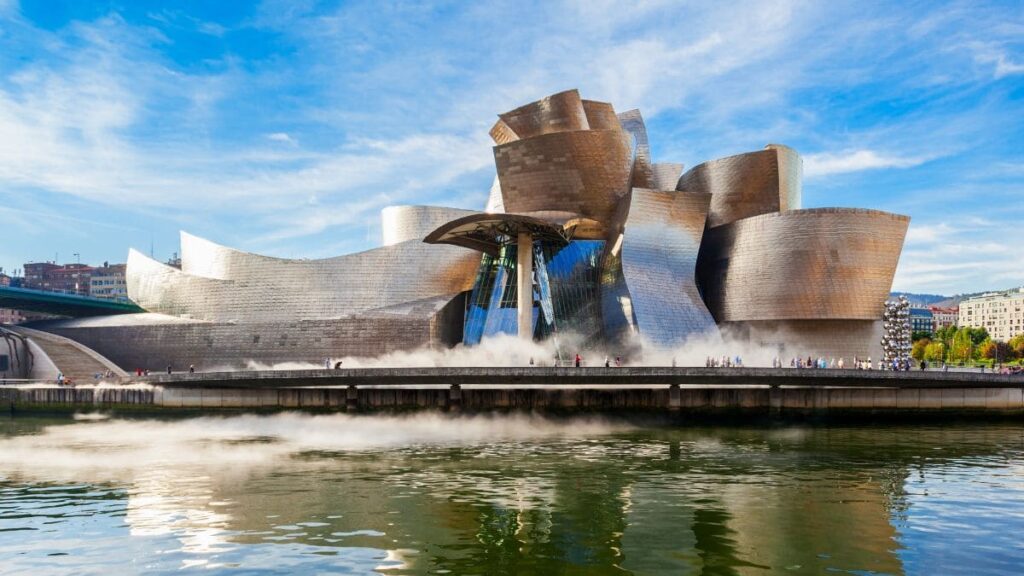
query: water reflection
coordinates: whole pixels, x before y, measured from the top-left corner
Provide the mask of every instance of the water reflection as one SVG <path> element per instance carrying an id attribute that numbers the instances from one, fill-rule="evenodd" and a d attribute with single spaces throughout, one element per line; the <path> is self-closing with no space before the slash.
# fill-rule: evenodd
<path id="1" fill-rule="evenodd" d="M 537 418 L 448 420 L 439 416 L 381 419 L 328 416 L 279 415 L 197 419 L 78 422 L 18 418 L 8 421 L 0 446 L 0 554 L 10 560 L 5 570 L 56 573 L 109 573 L 113 567 L 132 565 L 138 572 L 161 573 L 194 566 L 287 572 L 299 570 L 401 574 L 512 574 L 571 573 L 602 574 L 926 573 L 968 571 L 974 574 L 1012 573 L 1024 558 L 1014 535 L 1024 524 L 1024 484 L 1021 467 L 1024 427 L 975 424 L 949 427 L 737 428 L 664 429 L 593 421 L 548 421 Z"/>

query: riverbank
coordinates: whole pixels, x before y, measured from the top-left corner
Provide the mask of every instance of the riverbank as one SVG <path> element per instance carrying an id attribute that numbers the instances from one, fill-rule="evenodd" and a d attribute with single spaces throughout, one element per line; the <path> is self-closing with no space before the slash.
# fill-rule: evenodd
<path id="1" fill-rule="evenodd" d="M 234 372 L 119 378 L 116 382 L 70 388 L 41 384 L 0 387 L 0 406 L 9 412 L 106 410 L 159 411 L 190 410 L 269 410 L 292 409 L 367 412 L 430 410 L 478 412 L 505 411 L 571 413 L 767 414 L 820 414 L 965 412 L 1024 415 L 1024 376 L 959 372 L 901 372 L 743 368 L 721 369 L 636 367 L 632 368 L 419 368 Z"/>

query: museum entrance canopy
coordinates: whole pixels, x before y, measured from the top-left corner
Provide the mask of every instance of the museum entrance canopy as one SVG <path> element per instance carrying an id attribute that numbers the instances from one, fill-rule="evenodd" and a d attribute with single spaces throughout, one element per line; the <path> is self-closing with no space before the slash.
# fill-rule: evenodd
<path id="1" fill-rule="evenodd" d="M 439 227 L 424 238 L 424 242 L 431 244 L 450 244 L 469 248 L 497 257 L 502 246 L 516 243 L 520 234 L 529 234 L 534 241 L 549 242 L 556 246 L 565 245 L 577 235 L 590 237 L 604 229 L 594 221 L 566 212 L 544 212 L 531 215 L 523 214 L 505 214 L 479 213 L 454 220 Z"/>

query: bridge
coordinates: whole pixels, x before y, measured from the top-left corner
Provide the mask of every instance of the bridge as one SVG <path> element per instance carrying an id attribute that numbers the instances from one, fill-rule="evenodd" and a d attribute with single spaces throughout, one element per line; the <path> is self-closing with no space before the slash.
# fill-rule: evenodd
<path id="1" fill-rule="evenodd" d="M 30 312 L 37 312 L 61 316 L 78 317 L 99 316 L 117 314 L 127 314 L 145 312 L 142 308 L 132 303 L 72 294 L 58 293 L 32 289 L 8 287 L 0 287 L 0 308 L 7 308 Z"/>

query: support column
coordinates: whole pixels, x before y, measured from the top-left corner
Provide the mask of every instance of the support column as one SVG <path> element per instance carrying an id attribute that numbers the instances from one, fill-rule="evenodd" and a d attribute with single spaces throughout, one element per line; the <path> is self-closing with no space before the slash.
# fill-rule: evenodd
<path id="1" fill-rule="evenodd" d="M 350 412 L 354 412 L 358 410 L 358 391 L 355 385 L 348 385 L 346 392 L 346 410 Z"/>
<path id="2" fill-rule="evenodd" d="M 517 315 L 518 333 L 521 339 L 532 340 L 533 332 L 533 301 L 532 278 L 533 274 L 532 241 L 532 235 L 527 232 L 519 232 L 518 237 L 517 274 Z"/>

